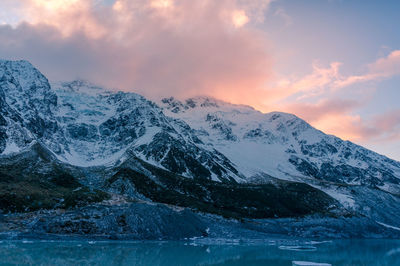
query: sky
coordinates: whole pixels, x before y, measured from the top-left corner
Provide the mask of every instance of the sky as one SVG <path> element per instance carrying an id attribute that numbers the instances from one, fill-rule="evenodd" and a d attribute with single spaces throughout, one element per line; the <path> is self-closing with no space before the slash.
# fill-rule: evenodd
<path id="1" fill-rule="evenodd" d="M 85 79 L 97 84 L 125 91 L 134 91 L 154 100 L 169 96 L 183 98 L 200 95 L 207 95 L 234 103 L 250 105 L 263 112 L 278 111 L 294 113 L 322 131 L 356 143 L 400 161 L 400 15 L 400 1 L 394 0 L 379 1 L 375 0 L 0 0 L 0 59 L 24 59 L 30 61 L 51 80 L 62 80 Z"/>

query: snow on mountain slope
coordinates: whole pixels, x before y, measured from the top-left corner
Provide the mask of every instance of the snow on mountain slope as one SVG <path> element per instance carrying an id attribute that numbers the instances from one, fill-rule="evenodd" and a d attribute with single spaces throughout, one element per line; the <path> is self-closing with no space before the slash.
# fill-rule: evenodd
<path id="1" fill-rule="evenodd" d="M 196 134 L 204 143 L 216 148 L 235 164 L 240 172 L 250 179 L 263 173 L 282 179 L 293 180 L 304 180 L 311 177 L 316 179 L 339 183 L 356 184 L 363 184 L 380 187 L 386 190 L 385 183 L 391 183 L 398 189 L 400 178 L 400 163 L 366 149 L 352 143 L 324 133 L 312 127 L 304 121 L 292 114 L 275 112 L 264 114 L 248 106 L 230 104 L 222 101 L 207 97 L 198 97 L 180 101 L 173 98 L 163 99 L 160 104 L 164 109 L 167 115 L 183 120 L 196 130 Z"/>
<path id="2" fill-rule="evenodd" d="M 29 146 L 35 139 L 39 138 L 54 150 L 60 150 L 57 139 L 63 138 L 58 131 L 56 120 L 52 114 L 52 110 L 57 104 L 57 97 L 51 90 L 47 80 L 44 76 L 27 61 L 0 61 L 0 153 L 6 153 L 19 151 Z"/>
<path id="3" fill-rule="evenodd" d="M 114 94 L 84 81 L 75 81 L 73 82 L 53 83 L 52 87 L 58 98 L 59 103 L 55 111 L 55 115 L 66 139 L 65 146 L 65 152 L 58 155 L 61 159 L 75 165 L 86 166 L 100 165 L 110 163 L 121 157 L 128 147 L 136 133 L 134 129 L 126 127 L 122 129 L 121 123 L 111 120 L 119 113 L 118 97 L 110 97 Z M 140 100 L 140 96 L 132 94 L 130 99 L 133 105 L 139 105 Z M 115 132 L 117 128 L 122 130 Z M 124 133 L 126 137 L 122 136 Z"/>
<path id="4" fill-rule="evenodd" d="M 0 160 L 6 164 L 10 158 L 19 158 L 21 154 L 30 154 L 30 150 L 38 147 L 46 153 L 46 164 L 39 165 L 38 171 L 46 170 L 48 165 L 76 170 L 82 183 L 100 188 L 109 180 L 114 180 L 115 191 L 125 193 L 120 185 L 133 188 L 139 186 L 156 198 L 160 189 L 174 181 L 177 188 L 175 200 L 181 201 L 181 176 L 197 180 L 184 180 L 190 187 L 204 192 L 198 183 L 211 184 L 208 180 L 222 181 L 221 187 L 227 192 L 225 185 L 258 188 L 254 184 L 262 183 L 273 191 L 277 190 L 287 196 L 286 187 L 297 187 L 298 183 L 283 181 L 278 179 L 303 182 L 302 189 L 309 189 L 309 185 L 323 191 L 321 198 L 335 198 L 345 207 L 384 223 L 400 227 L 398 207 L 400 191 L 400 163 L 347 141 L 325 134 L 294 115 L 276 112 L 264 114 L 248 106 L 232 104 L 206 97 L 198 97 L 180 101 L 173 98 L 163 99 L 158 105 L 137 94 L 111 91 L 84 81 L 60 82 L 50 85 L 47 79 L 27 61 L 0 61 Z M 130 170 L 133 174 L 127 178 L 123 175 L 117 181 L 112 178 L 116 172 Z M 149 178 L 158 189 L 147 188 Z M 160 184 L 161 172 L 167 183 Z M 317 199 L 312 199 L 306 204 L 314 204 Z M 230 181 L 253 184 L 236 184 Z M 226 200 L 225 195 L 218 199 Z"/>
<path id="5" fill-rule="evenodd" d="M 34 143 L 39 142 L 56 155 L 59 160 L 74 165 L 83 167 L 105 165 L 111 166 L 121 163 L 131 156 L 136 156 L 154 165 L 188 177 L 194 177 L 218 180 L 241 180 L 242 176 L 225 156 L 217 151 L 204 145 L 185 122 L 165 116 L 157 105 L 134 93 L 112 92 L 83 81 L 53 83 L 52 88 L 45 77 L 27 61 L 0 61 L 0 155 L 5 155 L 27 149 Z"/>
<path id="6" fill-rule="evenodd" d="M 224 157 L 211 150 L 204 149 L 202 143 L 192 134 L 192 130 L 183 122 L 165 116 L 160 108 L 153 103 L 134 93 L 112 92 L 105 90 L 83 81 L 73 81 L 75 82 L 53 84 L 53 88 L 58 97 L 59 101 L 55 114 L 66 139 L 66 152 L 59 157 L 75 165 L 86 166 L 108 164 L 125 159 L 128 151 L 138 157 L 155 165 L 189 177 L 200 177 L 213 178 L 217 180 L 234 178 L 240 179 L 235 170 Z"/>
<path id="7" fill-rule="evenodd" d="M 294 115 L 276 112 L 264 114 L 248 106 L 234 105 L 207 97 L 199 97 L 181 101 L 171 98 L 162 100 L 159 106 L 137 94 L 109 91 L 84 81 L 53 83 L 51 87 L 46 78 L 27 61 L 0 61 L 0 155 L 19 152 L 37 142 L 42 143 L 62 161 L 78 166 L 113 165 L 121 163 L 128 158 L 134 156 L 156 166 L 187 177 L 220 180 L 235 180 L 241 182 L 253 182 L 272 177 L 309 183 L 313 180 L 377 187 L 392 193 L 399 193 L 400 163 L 392 160 L 354 144 L 326 134 L 314 128 Z"/>

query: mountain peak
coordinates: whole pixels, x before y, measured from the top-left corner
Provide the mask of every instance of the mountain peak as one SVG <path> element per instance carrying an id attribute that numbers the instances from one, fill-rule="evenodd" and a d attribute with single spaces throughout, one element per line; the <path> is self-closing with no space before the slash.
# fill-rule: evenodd
<path id="1" fill-rule="evenodd" d="M 0 65 L 7 65 L 5 64 L 12 65 L 17 66 L 17 65 L 26 67 L 35 68 L 29 61 L 25 60 L 12 60 L 0 59 Z"/>
<path id="2" fill-rule="evenodd" d="M 54 82 L 51 84 L 53 89 L 58 90 L 64 90 L 77 93 L 81 93 L 93 95 L 107 93 L 111 93 L 111 90 L 109 90 L 83 79 L 78 79 L 73 81 L 67 82 L 64 81 L 60 82 Z"/>
<path id="3" fill-rule="evenodd" d="M 212 111 L 213 110 L 233 110 L 233 109 L 245 111 L 256 111 L 253 107 L 247 105 L 235 104 L 212 97 L 208 96 L 197 96 L 189 98 L 183 100 L 179 100 L 173 97 L 165 98 L 161 99 L 161 106 L 174 113 L 184 112 L 188 110 L 197 110 L 199 109 L 207 111 L 208 110 Z"/>
<path id="4" fill-rule="evenodd" d="M 0 59 L 0 76 L 9 75 L 7 76 L 13 75 L 14 78 L 18 78 L 20 82 L 21 81 L 26 81 L 35 82 L 38 78 L 40 81 L 45 80 L 47 83 L 47 78 L 28 61 L 24 60 L 4 60 Z"/>

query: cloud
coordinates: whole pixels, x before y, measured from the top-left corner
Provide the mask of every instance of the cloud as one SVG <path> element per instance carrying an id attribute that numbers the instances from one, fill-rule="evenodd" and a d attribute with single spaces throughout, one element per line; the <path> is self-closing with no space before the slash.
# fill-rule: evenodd
<path id="1" fill-rule="evenodd" d="M 285 90 L 287 96 L 298 95 L 298 99 L 307 98 L 307 97 L 316 96 L 326 92 L 334 81 L 340 79 L 339 70 L 341 63 L 339 62 L 333 62 L 327 67 L 320 66 L 317 62 L 314 62 L 312 66 L 313 70 L 310 74 L 306 75 L 303 77 L 292 79 L 293 80 L 285 79 L 281 80 L 277 87 L 281 90 Z"/>
<path id="2" fill-rule="evenodd" d="M 340 73 L 341 62 L 333 62 L 328 66 L 321 66 L 317 61 L 313 63 L 311 73 L 304 76 L 288 78 L 286 77 L 279 79 L 274 88 L 270 88 L 270 91 L 277 95 L 277 100 L 284 100 L 288 97 L 296 96 L 296 100 L 302 100 L 323 95 L 327 96 L 331 93 L 356 84 L 377 81 L 395 76 L 396 75 L 400 75 L 400 50 L 393 50 L 388 56 L 380 58 L 374 62 L 365 66 L 365 70 L 363 74 L 359 75 L 353 75 L 345 76 Z"/>
<path id="3" fill-rule="evenodd" d="M 400 50 L 396 50 L 391 52 L 386 56 L 380 58 L 374 62 L 366 65 L 364 73 L 360 75 L 353 75 L 345 76 L 340 73 L 341 62 L 333 62 L 327 68 L 314 63 L 312 72 L 302 77 L 281 79 L 277 84 L 274 90 L 274 102 L 269 103 L 275 108 L 296 114 L 323 131 L 343 138 L 361 142 L 372 141 L 376 142 L 395 141 L 400 141 L 400 114 L 399 110 L 389 111 L 373 117 L 362 117 L 356 113 L 361 108 L 365 108 L 379 90 L 372 90 L 364 86 L 361 90 L 350 86 L 356 84 L 382 80 L 396 75 L 400 75 Z"/>
<path id="4" fill-rule="evenodd" d="M 371 73 L 381 77 L 389 77 L 395 75 L 400 75 L 400 50 L 397 50 L 393 51 L 386 57 L 378 59 L 375 63 L 369 65 L 370 74 Z"/>
<path id="5" fill-rule="evenodd" d="M 357 83 L 361 83 L 371 81 L 379 80 L 392 77 L 396 75 L 400 75 L 400 50 L 394 50 L 386 57 L 379 58 L 376 62 L 369 64 L 367 67 L 368 70 L 364 74 L 360 75 L 354 75 L 334 82 L 334 87 L 341 88 L 349 86 Z"/>
<path id="6" fill-rule="evenodd" d="M 333 113 L 333 114 L 328 115 L 323 119 L 313 124 L 320 128 L 324 128 L 324 131 L 329 134 L 334 134 L 346 140 L 351 140 L 357 142 L 365 141 L 367 139 L 371 139 L 376 137 L 379 133 L 374 127 L 369 126 L 368 122 L 362 119 L 361 116 L 347 113 L 337 114 Z"/>
<path id="7" fill-rule="evenodd" d="M 316 103 L 297 103 L 289 104 L 285 109 L 300 116 L 310 122 L 317 122 L 325 119 L 326 117 L 334 115 L 336 116 L 340 115 L 344 115 L 352 111 L 356 108 L 362 105 L 360 102 L 354 100 L 344 99 L 324 99 Z"/>
<path id="8" fill-rule="evenodd" d="M 380 115 L 373 117 L 371 125 L 379 132 L 376 136 L 377 141 L 378 140 L 385 141 L 400 140 L 400 109 L 395 109 L 397 110 L 392 110 Z"/>
<path id="9" fill-rule="evenodd" d="M 271 59 L 268 53 L 268 42 L 265 33 L 253 26 L 259 19 L 259 12 L 267 9 L 269 1 L 250 1 L 223 0 L 219 1 L 159 0 L 148 1 L 142 0 L 119 0 L 110 5 L 99 5 L 95 0 L 24 0 L 21 12 L 25 12 L 26 22 L 12 28 L 5 26 L 0 27 L 0 57 L 30 60 L 52 79 L 71 79 L 82 77 L 107 86 L 136 91 L 150 97 L 157 97 L 174 95 L 183 97 L 201 94 L 206 94 L 232 101 L 248 100 L 256 95 L 261 95 L 265 83 L 271 76 Z"/>
<path id="10" fill-rule="evenodd" d="M 291 16 L 290 16 L 286 13 L 285 9 L 282 8 L 282 7 L 275 9 L 274 15 L 279 17 L 285 22 L 285 26 L 289 26 L 293 24 L 293 20 Z"/>
<path id="11" fill-rule="evenodd" d="M 368 118 L 360 116 L 354 113 L 357 109 L 365 106 L 369 103 L 363 99 L 356 100 L 336 98 L 323 99 L 315 103 L 291 103 L 283 107 L 288 112 L 294 113 L 307 121 L 317 128 L 322 129 L 327 133 L 336 135 L 344 139 L 362 142 L 387 142 L 400 140 L 400 109 L 392 110 Z"/>
<path id="12" fill-rule="evenodd" d="M 235 10 L 232 14 L 232 20 L 235 27 L 241 27 L 248 23 L 249 21 L 249 19 L 244 10 Z"/>
<path id="13" fill-rule="evenodd" d="M 356 101 L 351 99 L 331 98 L 327 97 L 315 103 L 301 102 L 290 103 L 283 107 L 285 111 L 294 113 L 304 119 L 315 127 L 321 129 L 326 133 L 335 135 L 347 140 L 360 141 L 368 138 L 375 137 L 378 133 L 373 128 L 369 128 L 359 115 L 353 114 L 353 111 L 365 105 L 365 101 Z"/>
<path id="14" fill-rule="evenodd" d="M 369 118 L 358 115 L 357 110 L 366 107 L 372 99 L 374 93 L 380 90 L 372 90 L 364 86 L 360 90 L 350 85 L 383 80 L 400 74 L 400 50 L 396 50 L 366 66 L 363 74 L 345 76 L 340 73 L 341 62 L 334 62 L 325 67 L 315 62 L 311 73 L 300 77 L 283 78 L 277 81 L 276 86 L 269 89 L 271 102 L 267 103 L 273 108 L 296 114 L 323 131 L 347 139 L 355 141 L 379 141 L 400 140 L 399 126 L 400 114 L 398 110 L 388 112 Z"/>
<path id="15" fill-rule="evenodd" d="M 21 3 L 16 3 L 15 0 L 4 0 L 0 1 L 0 25 L 5 25 L 10 24 L 14 25 L 15 24 L 19 21 L 21 14 L 20 15 L 21 9 Z"/>
<path id="16" fill-rule="evenodd" d="M 279 110 L 295 113 L 318 128 L 346 139 L 363 141 L 367 139 L 381 141 L 400 139 L 398 111 L 389 112 L 370 119 L 360 117 L 356 112 L 369 102 L 363 98 L 355 99 L 350 97 L 351 85 L 385 79 L 400 74 L 400 50 L 396 50 L 366 66 L 363 72 L 344 76 L 340 71 L 341 62 L 333 62 L 325 66 L 314 61 L 310 74 L 302 76 L 281 77 L 273 71 L 273 55 L 269 54 L 269 42 L 266 34 L 257 24 L 263 21 L 271 0 L 117 0 L 105 5 L 99 0 L 1 0 L 0 5 L 0 23 L 10 24 L 10 16 L 26 20 L 17 24 L 0 26 L 0 58 L 29 60 L 53 80 L 68 80 L 83 78 L 107 86 L 140 93 L 153 99 L 167 96 L 186 97 L 205 94 L 236 103 L 250 104 L 263 111 Z M 273 15 L 282 17 L 290 25 L 291 20 L 282 8 L 278 8 Z"/>

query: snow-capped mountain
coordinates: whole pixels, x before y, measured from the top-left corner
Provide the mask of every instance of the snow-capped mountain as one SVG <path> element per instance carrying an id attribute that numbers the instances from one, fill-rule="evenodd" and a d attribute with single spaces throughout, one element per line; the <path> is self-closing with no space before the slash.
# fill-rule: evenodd
<path id="1" fill-rule="evenodd" d="M 21 150 L 34 141 L 40 141 L 56 154 L 60 160 L 78 166 L 93 166 L 121 162 L 126 158 L 128 149 L 144 160 L 188 177 L 204 177 L 219 180 L 232 178 L 240 182 L 251 182 L 256 178 L 267 176 L 288 180 L 302 181 L 309 178 L 349 184 L 362 184 L 384 187 L 386 183 L 398 184 L 400 176 L 400 163 L 349 142 L 321 132 L 294 115 L 276 112 L 264 114 L 248 106 L 235 105 L 208 97 L 199 97 L 180 101 L 173 98 L 163 99 L 159 106 L 136 93 L 113 92 L 83 81 L 53 83 L 51 87 L 46 78 L 27 61 L 0 61 L 2 117 L 1 115 L 2 135 L 0 150 L 2 154 Z"/>
<path id="2" fill-rule="evenodd" d="M 0 61 L 0 122 L 1 126 L 0 135 L 0 150 L 2 154 L 5 154 L 19 151 L 37 139 L 40 139 L 49 144 L 48 140 L 58 138 L 57 122 L 52 114 L 52 109 L 57 106 L 57 97 L 51 90 L 47 79 L 29 63 L 25 61 Z M 57 151 L 57 146 L 51 148 Z"/>
<path id="3" fill-rule="evenodd" d="M 57 153 L 60 159 L 71 164 L 81 166 L 89 166 L 118 163 L 122 162 L 128 157 L 127 152 L 136 154 L 140 158 L 150 163 L 182 175 L 189 177 L 213 178 L 219 180 L 234 178 L 240 179 L 236 170 L 224 156 L 212 149 L 204 149 L 201 142 L 185 122 L 165 116 L 161 108 L 152 102 L 139 95 L 133 93 L 113 92 L 107 91 L 83 81 L 76 81 L 68 83 L 60 83 L 52 85 L 59 100 L 59 104 L 54 113 L 65 140 L 63 151 Z"/>
<path id="4" fill-rule="evenodd" d="M 282 179 L 301 181 L 308 177 L 337 183 L 356 184 L 362 184 L 374 186 L 383 186 L 388 183 L 399 184 L 400 178 L 400 163 L 378 154 L 348 141 L 344 141 L 332 135 L 327 135 L 311 126 L 301 119 L 291 114 L 276 112 L 264 114 L 248 106 L 231 104 L 207 97 L 198 97 L 181 101 L 171 98 L 162 100 L 161 104 L 164 108 L 167 115 L 184 121 L 195 130 L 196 134 L 202 142 L 217 149 L 233 162 L 237 169 L 251 181 L 251 177 L 267 174 Z"/>
<path id="5" fill-rule="evenodd" d="M 294 115 L 276 112 L 264 114 L 248 106 L 235 105 L 208 97 L 197 97 L 181 101 L 173 98 L 163 99 L 157 104 L 137 94 L 107 90 L 84 81 L 50 83 L 39 71 L 26 61 L 0 61 L 0 161 L 5 161 L 38 145 L 51 155 L 51 160 L 78 173 L 81 180 L 97 180 L 98 186 L 117 191 L 115 180 L 119 180 L 119 188 L 128 186 L 147 197 L 153 196 L 152 201 L 159 196 L 145 189 L 140 192 L 137 183 L 126 177 L 134 175 L 138 178 L 144 176 L 161 183 L 159 175 L 197 180 L 210 180 L 223 183 L 260 185 L 273 184 L 277 190 L 293 184 L 304 183 L 323 191 L 347 207 L 352 207 L 355 201 L 366 203 L 365 197 L 357 198 L 357 193 L 377 198 L 383 198 L 383 192 L 394 212 L 398 199 L 394 195 L 400 194 L 400 163 L 350 142 L 321 132 Z M 332 202 L 319 195 L 320 200 L 330 206 Z M 171 185 L 164 182 L 158 190 Z M 303 189 L 311 193 L 316 192 L 308 187 Z M 179 193 L 188 194 L 179 186 Z M 169 193 L 167 199 L 172 200 Z"/>
<path id="6" fill-rule="evenodd" d="M 36 142 L 41 142 L 62 161 L 77 166 L 88 166 L 111 165 L 120 163 L 126 159 L 128 151 L 149 162 L 163 168 L 188 177 L 211 178 L 217 180 L 241 179 L 233 165 L 222 154 L 212 149 L 205 149 L 190 127 L 184 122 L 165 116 L 161 108 L 139 95 L 133 93 L 111 92 L 82 81 L 54 84 L 52 89 L 46 78 L 28 62 L 23 61 L 17 62 L 4 61 L 0 64 L 2 72 L 1 85 L 2 93 L 1 102 L 4 106 L 2 110 L 2 134 L 0 150 L 2 155 L 23 150 Z"/>

